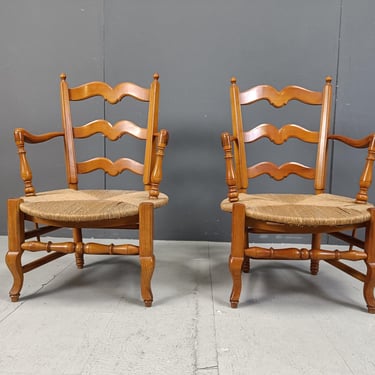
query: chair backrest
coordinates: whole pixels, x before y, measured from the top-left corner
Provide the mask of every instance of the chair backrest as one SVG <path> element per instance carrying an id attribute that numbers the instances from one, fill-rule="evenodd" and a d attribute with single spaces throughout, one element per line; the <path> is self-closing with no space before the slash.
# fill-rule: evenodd
<path id="1" fill-rule="evenodd" d="M 321 193 L 325 190 L 327 159 L 327 154 L 332 96 L 331 78 L 327 77 L 322 91 L 313 91 L 297 86 L 288 86 L 279 91 L 268 85 L 260 85 L 240 93 L 235 77 L 231 79 L 230 95 L 232 120 L 234 153 L 236 173 L 236 184 L 239 192 L 246 192 L 249 179 L 267 174 L 276 180 L 281 180 L 292 174 L 308 179 L 314 180 L 314 188 L 316 193 Z M 259 101 L 267 101 L 275 108 L 285 107 L 292 99 L 308 105 L 321 106 L 319 131 L 304 128 L 299 124 L 286 124 L 278 128 L 274 125 L 269 123 L 263 123 L 247 131 L 244 131 L 242 113 L 243 107 Z M 245 144 L 254 142 L 262 138 L 267 138 L 277 145 L 284 144 L 289 138 L 296 138 L 304 142 L 316 144 L 317 148 L 316 155 L 316 161 L 314 166 L 308 166 L 295 161 L 287 162 L 279 166 L 269 161 L 260 162 L 248 166 Z"/>
<path id="2" fill-rule="evenodd" d="M 78 175 L 88 173 L 100 169 L 112 176 L 116 176 L 126 170 L 142 176 L 145 190 L 152 190 L 152 175 L 155 171 L 155 166 L 157 157 L 158 121 L 159 89 L 158 74 L 154 73 L 154 78 L 149 88 L 145 88 L 129 82 L 124 82 L 112 87 L 103 82 L 92 82 L 76 87 L 69 87 L 64 73 L 60 75 L 60 81 L 62 120 L 64 135 L 67 181 L 70 188 L 78 190 Z M 143 127 L 128 120 L 121 120 L 112 125 L 108 120 L 98 119 L 85 124 L 73 125 L 71 113 L 71 102 L 84 100 L 95 96 L 99 96 L 112 105 L 121 101 L 124 97 L 129 96 L 139 101 L 148 103 L 148 117 L 147 124 Z M 145 141 L 145 152 L 143 161 L 136 160 L 126 157 L 122 157 L 113 162 L 106 156 L 100 156 L 82 161 L 77 161 L 75 146 L 75 139 L 87 138 L 97 133 L 101 134 L 111 141 L 116 141 L 126 134 Z"/>

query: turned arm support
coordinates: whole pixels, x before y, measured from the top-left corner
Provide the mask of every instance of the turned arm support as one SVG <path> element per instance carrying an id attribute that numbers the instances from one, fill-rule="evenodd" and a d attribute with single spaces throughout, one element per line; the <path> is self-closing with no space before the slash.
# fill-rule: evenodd
<path id="1" fill-rule="evenodd" d="M 25 147 L 25 143 L 29 143 L 34 144 L 44 142 L 59 136 L 63 136 L 63 132 L 55 132 L 47 133 L 39 135 L 35 135 L 29 132 L 22 128 L 16 128 L 14 131 L 14 138 L 17 148 L 20 160 L 20 175 L 24 183 L 24 192 L 26 196 L 30 196 L 35 195 L 35 189 L 32 183 L 32 171 L 27 158 Z"/>
<path id="2" fill-rule="evenodd" d="M 356 197 L 356 202 L 361 203 L 366 203 L 368 199 L 368 190 L 372 184 L 372 180 L 373 168 L 375 157 L 375 134 L 372 134 L 369 138 L 368 151 L 365 165 L 359 183 L 360 187 L 360 191 L 358 193 Z"/>
<path id="3" fill-rule="evenodd" d="M 233 160 L 232 145 L 233 138 L 228 132 L 224 132 L 221 136 L 222 145 L 224 153 L 225 164 L 226 168 L 226 181 L 228 188 L 228 192 L 227 196 L 230 202 L 235 202 L 239 200 L 238 196 L 238 192 L 236 182 L 235 172 L 233 164 Z"/>
<path id="4" fill-rule="evenodd" d="M 359 181 L 359 185 L 360 189 L 356 197 L 356 203 L 366 203 L 368 200 L 368 190 L 372 183 L 373 166 L 375 158 L 375 133 L 373 133 L 364 138 L 360 139 L 355 139 L 339 135 L 330 135 L 329 138 L 331 139 L 340 141 L 352 147 L 357 148 L 368 148 L 367 156 L 365 164 Z"/>
<path id="5" fill-rule="evenodd" d="M 167 130 L 163 129 L 157 134 L 157 138 L 155 154 L 155 162 L 151 174 L 151 186 L 149 192 L 149 199 L 157 199 L 159 195 L 159 186 L 163 176 L 162 171 L 162 165 L 166 147 L 168 143 L 169 138 L 169 134 Z"/>

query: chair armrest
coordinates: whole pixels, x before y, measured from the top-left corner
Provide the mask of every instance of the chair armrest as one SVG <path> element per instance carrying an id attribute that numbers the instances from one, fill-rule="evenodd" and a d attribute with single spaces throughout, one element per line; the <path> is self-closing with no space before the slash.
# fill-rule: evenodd
<path id="1" fill-rule="evenodd" d="M 373 133 L 361 139 L 355 139 L 339 135 L 330 135 L 328 139 L 337 140 L 350 146 L 356 148 L 368 148 L 367 156 L 366 160 L 360 179 L 359 183 L 360 189 L 356 197 L 356 203 L 366 203 L 368 200 L 368 190 L 371 186 L 372 182 L 373 167 L 375 159 L 375 133 Z"/>
<path id="2" fill-rule="evenodd" d="M 155 153 L 155 162 L 151 174 L 151 184 L 149 192 L 149 199 L 157 199 L 159 195 L 159 185 L 162 179 L 163 174 L 162 173 L 162 164 L 166 146 L 167 146 L 169 138 L 169 134 L 167 130 L 163 129 L 157 134 L 156 150 Z"/>
<path id="3" fill-rule="evenodd" d="M 224 153 L 225 164 L 226 168 L 226 182 L 228 186 L 228 192 L 227 196 L 230 202 L 235 202 L 239 200 L 238 195 L 238 188 L 237 190 L 235 171 L 233 165 L 233 157 L 232 146 L 233 138 L 228 132 L 224 132 L 221 136 L 222 145 Z"/>
<path id="4" fill-rule="evenodd" d="M 29 132 L 22 128 L 16 128 L 14 131 L 14 138 L 17 148 L 20 160 L 20 175 L 24 183 L 24 192 L 26 196 L 35 195 L 35 189 L 32 183 L 32 171 L 28 162 L 25 147 L 25 143 L 35 144 L 48 141 L 56 137 L 65 135 L 63 132 L 55 132 L 45 133 L 40 135 L 36 135 Z"/>

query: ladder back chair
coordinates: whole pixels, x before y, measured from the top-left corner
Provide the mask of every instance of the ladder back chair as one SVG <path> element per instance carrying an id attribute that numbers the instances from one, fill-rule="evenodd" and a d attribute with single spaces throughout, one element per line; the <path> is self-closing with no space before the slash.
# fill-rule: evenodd
<path id="1" fill-rule="evenodd" d="M 60 85 L 62 120 L 62 131 L 52 132 L 36 135 L 22 128 L 16 128 L 14 134 L 20 160 L 20 174 L 24 184 L 24 196 L 8 199 L 8 251 L 6 255 L 6 262 L 13 277 L 13 285 L 9 293 L 12 301 L 18 301 L 24 278 L 24 274 L 69 253 L 75 253 L 77 268 L 84 268 L 84 254 L 139 255 L 141 293 L 145 306 L 151 306 L 153 299 L 151 287 L 151 280 L 155 264 L 153 249 L 154 209 L 166 205 L 169 197 L 158 190 L 162 177 L 162 162 L 168 139 L 168 131 L 158 129 L 159 91 L 158 76 L 155 72 L 153 81 L 147 89 L 130 82 L 124 82 L 112 87 L 104 82 L 92 82 L 75 87 L 69 87 L 64 73 L 60 77 Z M 36 192 L 32 179 L 32 172 L 26 152 L 25 144 L 38 144 L 55 138 L 62 139 L 64 144 L 66 169 L 67 188 L 49 191 Z M 85 124 L 73 125 L 71 114 L 71 102 L 85 100 L 93 97 L 101 98 L 111 104 L 120 103 L 126 97 L 132 97 L 135 101 L 145 102 L 147 122 L 141 126 L 129 120 L 121 120 L 112 125 L 108 120 L 98 119 Z M 141 142 L 144 158 L 142 162 L 126 157 L 121 157 L 114 161 L 102 155 L 86 160 L 77 160 L 78 140 L 89 138 L 98 133 L 103 136 L 103 142 L 118 141 L 124 137 L 136 139 Z M 79 175 L 88 173 L 102 169 L 109 176 L 117 176 L 125 172 L 142 176 L 144 189 L 136 190 L 121 190 L 99 189 L 79 189 L 78 185 Z M 128 243 L 118 245 L 89 242 L 83 242 L 82 228 L 129 229 L 138 230 L 139 240 L 136 245 Z M 62 228 L 72 228 L 72 241 L 60 242 L 43 241 L 43 235 Z M 33 261 L 23 264 L 22 256 L 25 251 L 34 252 L 48 252 Z M 36 226 L 31 228 L 29 222 Z"/>
<path id="2" fill-rule="evenodd" d="M 226 132 L 222 134 L 222 143 L 225 159 L 228 196 L 221 203 L 221 210 L 231 213 L 232 222 L 231 249 L 229 261 L 229 267 L 233 283 L 230 301 L 232 308 L 238 307 L 241 290 L 242 272 L 248 273 L 250 269 L 250 259 L 296 260 L 310 260 L 310 273 L 316 275 L 319 269 L 319 261 L 323 260 L 363 282 L 363 292 L 369 313 L 375 313 L 374 288 L 375 284 L 375 210 L 372 204 L 368 203 L 368 189 L 371 185 L 373 164 L 375 157 L 375 134 L 371 134 L 360 140 L 330 133 L 330 118 L 332 95 L 331 78 L 327 77 L 322 91 L 313 91 L 297 86 L 288 86 L 280 91 L 269 85 L 260 85 L 241 92 L 234 77 L 231 81 L 230 98 L 232 121 L 232 134 Z M 367 148 L 367 155 L 364 159 L 362 173 L 359 179 L 359 190 L 350 197 L 335 195 L 326 192 L 326 186 L 329 142 L 338 141 L 354 148 Z M 270 105 L 278 109 L 294 101 L 310 106 L 320 106 L 320 123 L 319 130 L 310 130 L 299 125 L 290 123 L 278 127 L 269 123 L 263 123 L 248 130 L 243 129 L 243 119 L 245 107 L 252 108 L 257 101 L 268 101 Z M 245 153 L 255 147 L 254 142 L 267 139 L 278 146 L 285 144 L 291 138 L 317 146 L 314 152 L 315 165 L 309 166 L 303 163 L 288 162 L 278 165 L 269 161 L 262 161 L 251 164 Z M 313 190 L 307 194 L 267 193 L 256 194 L 247 191 L 252 179 L 267 174 L 274 180 L 280 181 L 293 174 L 313 182 Z M 250 233 L 295 234 L 311 234 L 311 248 L 288 247 L 284 248 L 267 248 L 260 246 L 249 246 L 249 237 Z M 344 241 L 348 245 L 348 249 L 328 250 L 323 247 L 321 238 L 324 233 Z M 363 261 L 367 267 L 365 273 L 341 261 Z M 358 233 L 357 228 L 363 228 L 365 232 L 364 240 Z"/>

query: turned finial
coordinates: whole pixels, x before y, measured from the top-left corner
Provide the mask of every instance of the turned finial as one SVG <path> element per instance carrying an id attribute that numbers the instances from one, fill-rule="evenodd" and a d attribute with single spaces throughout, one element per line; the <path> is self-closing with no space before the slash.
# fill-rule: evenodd
<path id="1" fill-rule="evenodd" d="M 156 71 L 153 76 L 154 80 L 158 80 L 159 79 L 159 75 Z"/>
<path id="2" fill-rule="evenodd" d="M 326 76 L 326 77 L 325 79 L 326 83 L 331 83 L 332 81 L 332 77 L 330 76 Z"/>
<path id="3" fill-rule="evenodd" d="M 232 77 L 231 80 L 231 84 L 236 84 L 236 81 L 237 83 L 236 77 Z"/>
<path id="4" fill-rule="evenodd" d="M 66 76 L 67 77 L 65 73 L 61 73 L 60 75 L 60 79 L 62 80 L 66 80 Z"/>

